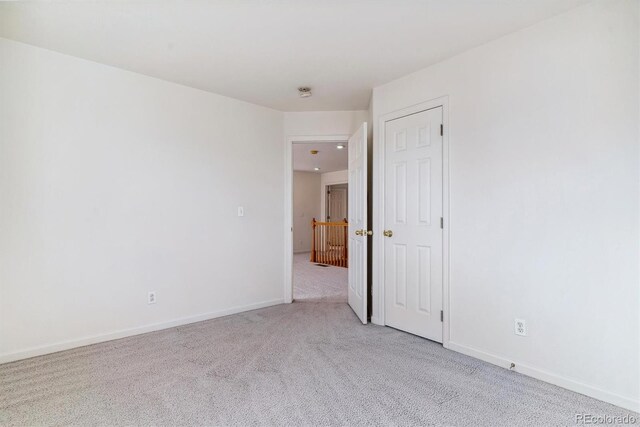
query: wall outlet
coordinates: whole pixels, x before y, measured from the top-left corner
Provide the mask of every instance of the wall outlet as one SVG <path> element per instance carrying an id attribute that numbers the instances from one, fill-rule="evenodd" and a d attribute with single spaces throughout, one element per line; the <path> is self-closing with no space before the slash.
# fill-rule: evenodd
<path id="1" fill-rule="evenodd" d="M 527 334 L 526 321 L 522 319 L 515 319 L 514 326 L 514 331 L 516 335 L 523 336 L 527 336 Z"/>
<path id="2" fill-rule="evenodd" d="M 153 291 L 149 292 L 148 293 L 148 304 L 155 304 L 156 302 L 156 293 Z"/>

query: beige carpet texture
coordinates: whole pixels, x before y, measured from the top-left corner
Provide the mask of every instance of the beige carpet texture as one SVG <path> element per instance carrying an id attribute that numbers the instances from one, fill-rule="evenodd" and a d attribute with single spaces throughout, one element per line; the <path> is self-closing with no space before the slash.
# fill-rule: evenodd
<path id="1" fill-rule="evenodd" d="M 386 327 L 361 324 L 346 303 L 346 269 L 335 267 L 316 267 L 298 254 L 295 264 L 295 303 L 272 307 L 6 364 L 0 366 L 0 425 L 118 425 L 197 426 L 201 425 L 296 426 L 395 425 L 468 426 L 575 426 L 577 414 L 624 416 L 628 411 L 445 349 L 439 344 Z M 324 279 L 331 285 L 322 288 Z"/>

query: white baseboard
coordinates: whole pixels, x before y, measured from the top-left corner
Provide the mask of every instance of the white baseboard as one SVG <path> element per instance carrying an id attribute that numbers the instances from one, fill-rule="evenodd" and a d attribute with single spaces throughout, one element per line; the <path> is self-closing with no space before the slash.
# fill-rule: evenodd
<path id="1" fill-rule="evenodd" d="M 588 385 L 572 379 L 515 361 L 450 341 L 447 347 L 451 350 L 473 357 L 498 366 L 508 369 L 513 362 L 516 366 L 513 370 L 520 373 L 561 387 L 629 410 L 640 412 L 640 402 L 631 398 L 612 393 L 596 387 Z"/>
<path id="2" fill-rule="evenodd" d="M 32 348 L 10 353 L 0 354 L 0 364 L 33 357 L 89 345 L 113 340 L 146 333 L 216 318 L 248 311 L 276 305 L 284 303 L 282 298 L 267 301 L 206 313 L 143 326 L 126 329 L 103 334 L 80 338 Z"/>

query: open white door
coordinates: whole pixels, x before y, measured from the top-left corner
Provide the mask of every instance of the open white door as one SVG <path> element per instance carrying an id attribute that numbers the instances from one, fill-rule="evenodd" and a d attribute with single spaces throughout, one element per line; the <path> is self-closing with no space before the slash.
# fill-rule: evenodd
<path id="1" fill-rule="evenodd" d="M 363 323 L 367 324 L 367 242 L 369 233 L 367 226 L 367 123 L 365 122 L 348 141 L 348 171 L 349 175 L 348 196 L 348 230 L 349 234 L 348 259 L 348 303 Z"/>

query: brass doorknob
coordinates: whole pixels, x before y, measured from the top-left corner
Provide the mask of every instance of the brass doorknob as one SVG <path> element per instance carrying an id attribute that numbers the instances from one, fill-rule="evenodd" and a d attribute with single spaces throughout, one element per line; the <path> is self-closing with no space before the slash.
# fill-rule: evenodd
<path id="1" fill-rule="evenodd" d="M 373 235 L 373 231 L 371 230 L 363 230 L 363 235 L 371 236 Z"/>
<path id="2" fill-rule="evenodd" d="M 362 234 L 363 230 L 355 230 L 355 234 L 360 236 L 364 235 Z"/>
<path id="3" fill-rule="evenodd" d="M 393 234 L 392 230 L 384 230 L 383 235 L 387 237 L 392 237 L 393 235 Z"/>

